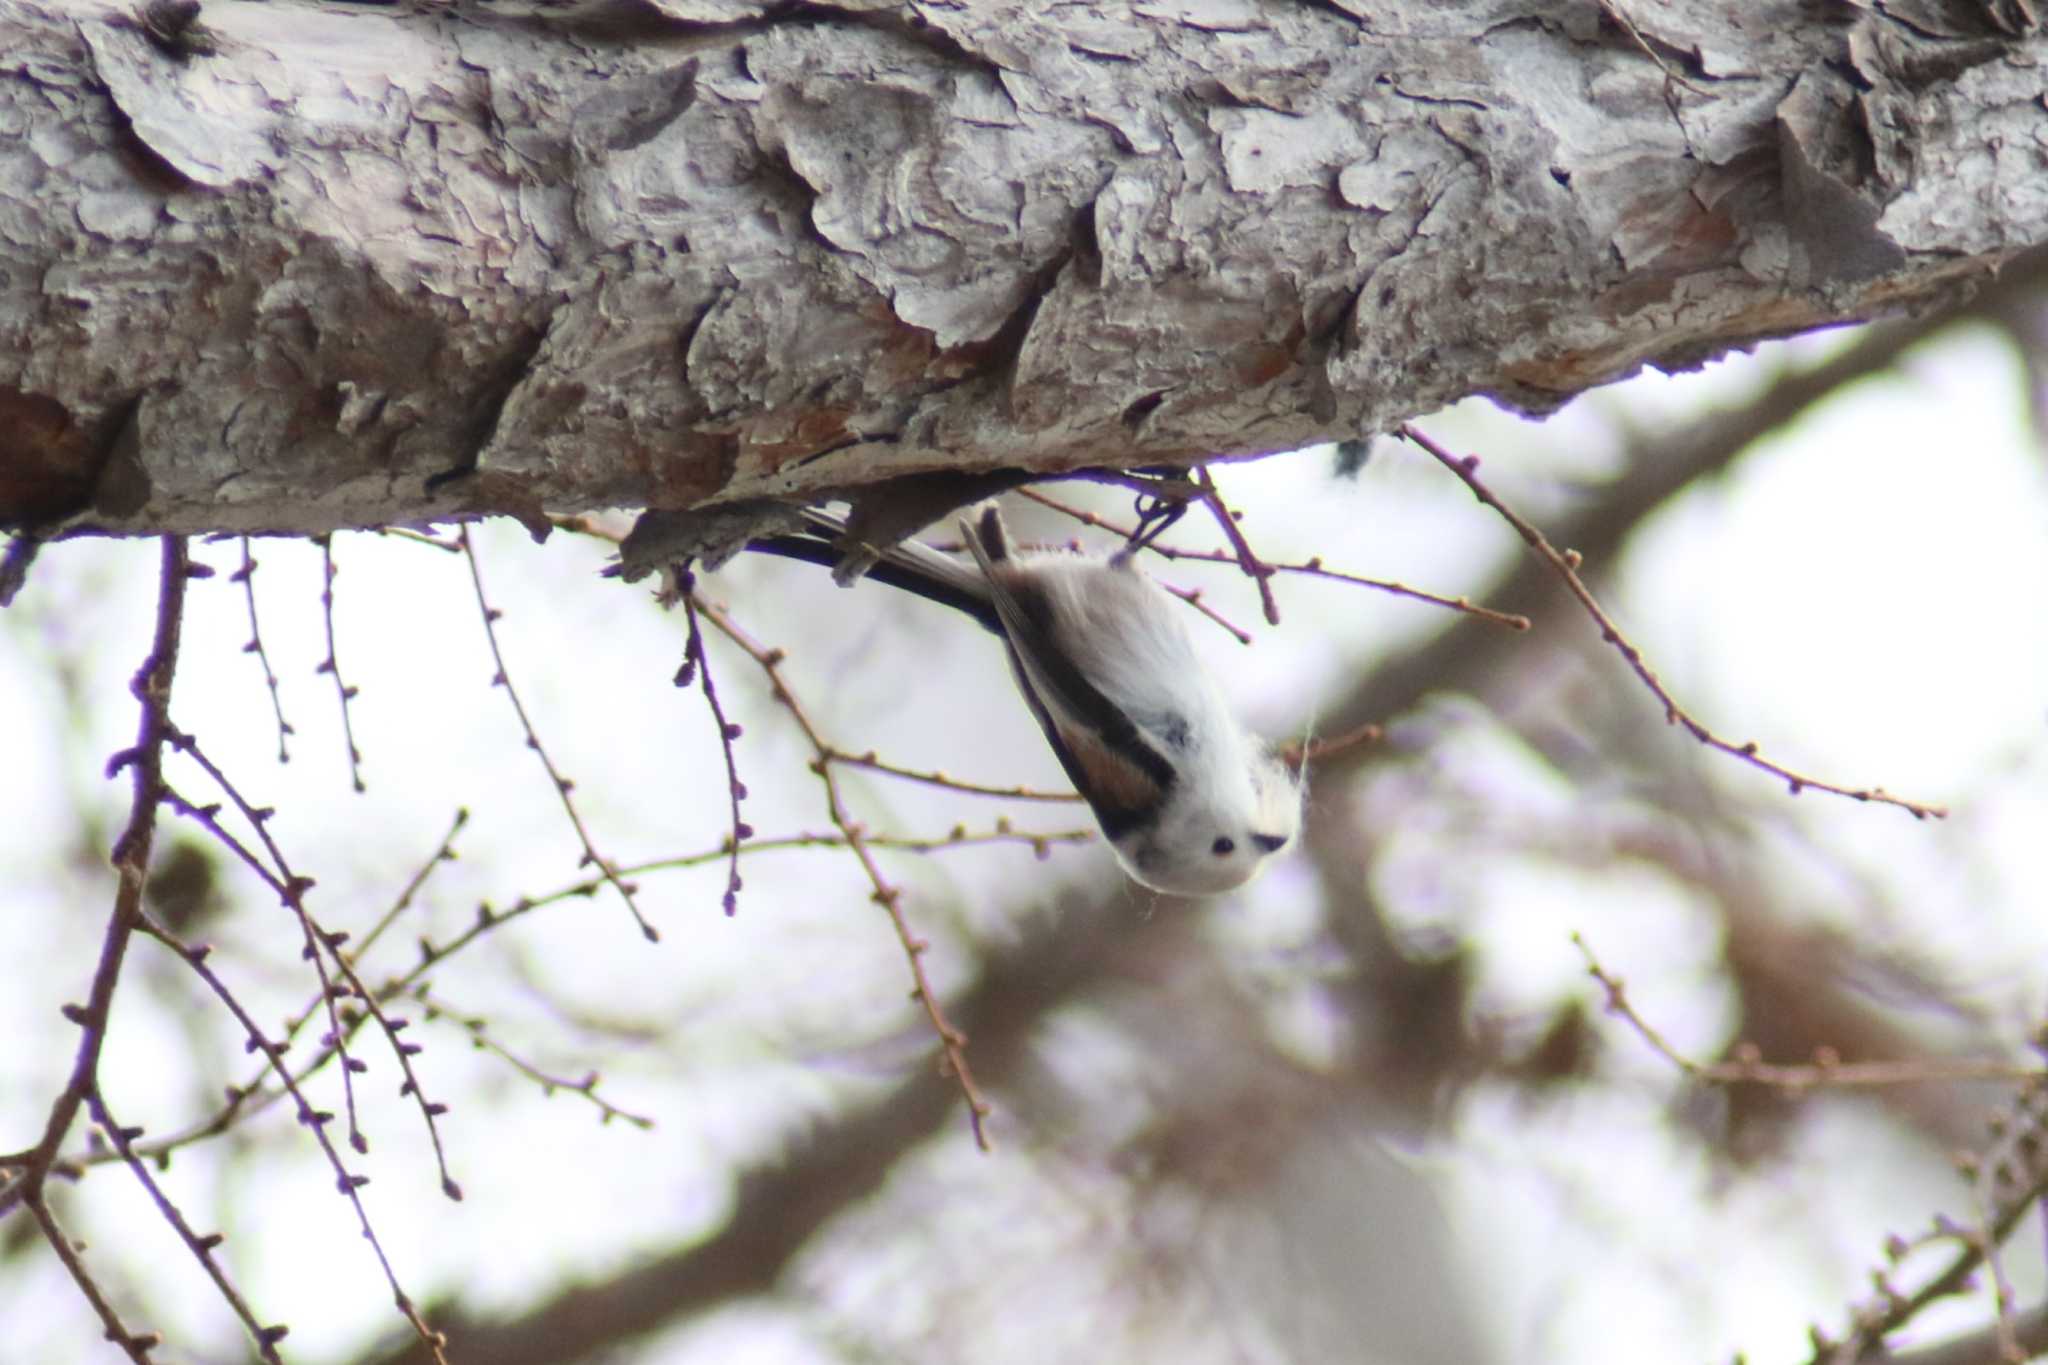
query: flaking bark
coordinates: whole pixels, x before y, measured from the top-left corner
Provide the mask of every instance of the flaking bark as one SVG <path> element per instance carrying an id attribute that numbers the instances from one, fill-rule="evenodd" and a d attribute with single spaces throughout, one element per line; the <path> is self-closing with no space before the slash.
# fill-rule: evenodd
<path id="1" fill-rule="evenodd" d="M 0 1 L 0 524 L 58 531 L 315 531 L 468 515 L 667 505 L 853 487 L 907 472 L 1180 463 L 1358 436 L 1477 392 L 1536 413 L 1648 363 L 1680 367 L 1765 336 L 1945 302 L 2048 234 L 2048 43 L 2024 6 L 1954 0 L 1614 3 L 1186 0 L 1059 6 L 1015 3 L 782 5 L 696 0 L 597 5 L 241 3 L 143 8 L 67 0 Z"/>

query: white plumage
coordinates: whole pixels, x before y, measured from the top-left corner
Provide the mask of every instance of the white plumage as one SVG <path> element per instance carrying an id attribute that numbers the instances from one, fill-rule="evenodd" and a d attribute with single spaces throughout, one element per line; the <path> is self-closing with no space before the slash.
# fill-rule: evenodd
<path id="1" fill-rule="evenodd" d="M 1004 637 L 1019 690 L 1129 875 L 1153 889 L 1184 895 L 1214 894 L 1242 885 L 1299 832 L 1302 796 L 1297 775 L 1237 720 L 1197 656 L 1183 620 L 1183 609 L 1123 552 L 1105 558 L 1063 551 L 1021 552 L 1013 547 L 992 504 L 960 526 L 973 559 L 966 563 L 913 540 L 879 551 L 846 545 L 844 519 L 812 508 L 804 517 L 842 552 L 861 548 L 880 555 L 869 576 L 959 607 Z M 755 548 L 814 558 L 777 538 Z"/>

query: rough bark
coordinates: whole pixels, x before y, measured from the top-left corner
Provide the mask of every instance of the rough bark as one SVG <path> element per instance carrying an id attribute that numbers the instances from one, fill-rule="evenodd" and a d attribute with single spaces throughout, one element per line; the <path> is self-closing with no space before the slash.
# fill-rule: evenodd
<path id="1" fill-rule="evenodd" d="M 1186 0 L 1068 5 L 651 0 L 601 5 L 358 5 L 210 0 L 197 12 L 62 0 L 0 0 L 0 523 L 56 531 L 322 530 L 474 514 L 690 503 L 860 485 L 910 471 L 1178 463 L 1356 436 L 1478 391 L 1534 412 L 1644 365 L 1682 366 L 1761 337 L 1948 300 L 2048 233 L 2046 38 L 2019 0 L 1589 2 Z"/>

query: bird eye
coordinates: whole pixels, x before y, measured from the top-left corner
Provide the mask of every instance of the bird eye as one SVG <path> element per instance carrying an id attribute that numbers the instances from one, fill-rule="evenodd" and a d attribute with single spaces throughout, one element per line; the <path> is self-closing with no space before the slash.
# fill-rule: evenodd
<path id="1" fill-rule="evenodd" d="M 1236 846 L 1233 840 L 1226 836 L 1219 836 L 1212 845 L 1212 853 L 1219 857 L 1227 856 L 1234 852 Z"/>
<path id="2" fill-rule="evenodd" d="M 1287 842 L 1287 835 L 1253 834 L 1251 838 L 1253 843 L 1263 852 L 1268 854 L 1278 852 Z"/>

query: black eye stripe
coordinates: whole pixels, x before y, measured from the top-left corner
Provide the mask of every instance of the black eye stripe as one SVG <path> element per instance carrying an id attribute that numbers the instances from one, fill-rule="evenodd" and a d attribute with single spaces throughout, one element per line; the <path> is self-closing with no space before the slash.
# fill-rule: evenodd
<path id="1" fill-rule="evenodd" d="M 1219 836 L 1212 845 L 1212 853 L 1219 857 L 1227 856 L 1234 852 L 1236 847 L 1234 841 L 1227 836 Z"/>

